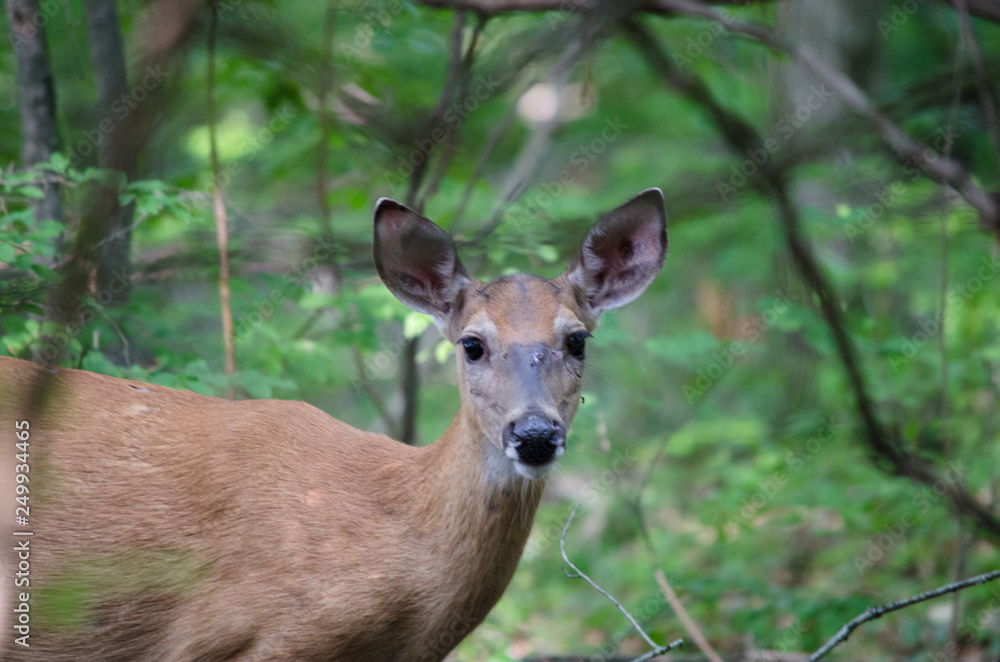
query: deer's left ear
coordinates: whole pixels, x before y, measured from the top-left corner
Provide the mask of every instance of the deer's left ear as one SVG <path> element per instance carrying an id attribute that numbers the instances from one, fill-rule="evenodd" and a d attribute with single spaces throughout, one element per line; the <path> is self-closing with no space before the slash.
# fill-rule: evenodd
<path id="1" fill-rule="evenodd" d="M 577 256 L 564 275 L 575 285 L 583 290 L 594 313 L 622 306 L 638 297 L 652 281 L 662 266 L 666 255 L 668 240 L 663 195 L 659 189 L 651 187 L 619 207 L 605 214 L 588 232 Z"/>
<path id="2" fill-rule="evenodd" d="M 459 293 L 470 281 L 449 235 L 432 222 L 417 212 L 391 199 L 382 198 L 377 203 L 374 215 L 373 257 L 377 271 L 386 286 L 403 304 L 416 311 L 432 315 L 440 326 L 454 310 L 452 305 Z"/>

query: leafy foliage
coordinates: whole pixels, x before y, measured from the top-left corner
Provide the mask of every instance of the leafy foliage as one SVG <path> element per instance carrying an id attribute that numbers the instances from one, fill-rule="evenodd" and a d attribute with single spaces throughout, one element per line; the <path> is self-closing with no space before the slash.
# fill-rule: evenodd
<path id="1" fill-rule="evenodd" d="M 81 148 L 101 120 L 92 108 L 92 80 L 75 54 L 87 37 L 79 20 L 47 23 L 65 132 L 63 151 L 48 162 L 0 176 L 0 348 L 11 355 L 33 356 L 50 335 L 68 331 L 71 365 L 210 394 L 304 399 L 360 428 L 396 431 L 406 341 L 419 338 L 419 438 L 427 443 L 444 432 L 458 404 L 450 347 L 426 318 L 405 310 L 380 284 L 370 262 L 371 208 L 380 195 L 406 199 L 412 172 L 426 160 L 439 181 L 424 210 L 457 238 L 464 262 L 482 279 L 521 269 L 553 277 L 570 261 L 595 215 L 651 185 L 664 188 L 670 220 L 670 252 L 664 271 L 638 303 L 605 315 L 588 352 L 588 381 L 565 459 L 552 480 L 515 581 L 486 624 L 459 647 L 456 660 L 515 660 L 538 653 L 639 654 L 643 649 L 611 604 L 559 572 L 558 535 L 574 502 L 585 504 L 569 545 L 581 567 L 637 613 L 661 642 L 684 634 L 657 590 L 652 571 L 661 567 L 708 638 L 724 654 L 742 653 L 749 638 L 757 647 L 810 652 L 863 608 L 948 582 L 960 565 L 969 575 L 997 566 L 997 548 L 956 519 L 940 490 L 878 471 L 865 451 L 851 393 L 815 299 L 794 273 L 771 201 L 752 184 L 753 158 L 731 154 L 702 111 L 666 87 L 629 42 L 613 33 L 585 44 L 569 71 L 538 86 L 582 31 L 584 17 L 567 11 L 492 18 L 481 33 L 467 93 L 427 127 L 447 78 L 453 14 L 406 2 L 337 4 L 332 73 L 337 89 L 327 147 L 329 220 L 318 212 L 316 181 L 323 5 L 296 0 L 278 7 L 268 2 L 223 3 L 215 95 L 219 110 L 218 140 L 228 212 L 238 374 L 223 375 L 205 92 L 205 35 L 198 30 L 165 77 L 170 90 L 134 181 L 96 168 Z M 794 66 L 705 22 L 681 18 L 644 18 L 678 64 L 779 145 L 771 156 L 787 166 L 812 245 L 839 294 L 879 414 L 901 426 L 905 444 L 935 462 L 996 512 L 1000 487 L 997 247 L 962 201 L 883 153 L 870 128 L 832 105 L 788 124 L 794 94 L 773 87 Z M 950 8 L 926 6 L 884 36 L 876 23 L 852 25 L 880 51 L 867 62 L 873 95 L 910 135 L 957 159 L 981 182 L 997 182 L 997 160 L 967 74 L 951 77 L 958 27 Z M 95 293 L 71 329 L 52 329 L 43 322 L 47 296 L 70 249 L 88 181 L 117 186 L 122 204 L 134 204 L 132 296 L 124 307 L 103 307 Z M 949 641 L 950 606 L 944 600 L 898 613 L 855 633 L 849 645 L 853 659 L 936 659 Z M 961 645 L 984 656 L 1000 654 L 998 594 L 985 587 L 961 594 Z M 31 217 L 42 177 L 59 179 L 67 223 Z M 16 126 L 13 54 L 0 51 L 0 126 Z M 142 59 L 141 4 L 124 3 L 121 16 L 135 61 Z M 988 71 L 1000 64 L 998 26 L 976 23 Z M 557 101 L 561 120 L 533 121 L 529 92 Z M 784 10 L 764 5 L 732 10 L 739 18 L 777 24 Z M 18 135 L 0 132 L 0 163 L 17 161 Z M 528 180 L 517 183 L 534 140 L 542 152 Z M 879 4 L 877 21 L 891 20 L 893 8 Z M 460 32 L 467 48 L 474 32 L 472 19 Z M 498 218 L 500 225 L 484 240 L 478 234 Z"/>

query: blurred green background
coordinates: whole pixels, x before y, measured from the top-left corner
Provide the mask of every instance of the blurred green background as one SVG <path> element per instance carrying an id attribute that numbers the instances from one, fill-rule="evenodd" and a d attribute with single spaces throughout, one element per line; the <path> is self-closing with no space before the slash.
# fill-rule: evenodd
<path id="1" fill-rule="evenodd" d="M 1000 67 L 1000 27 L 979 2 L 964 39 L 958 11 L 948 2 L 752 2 L 725 6 L 725 22 L 624 6 L 591 11 L 578 2 L 545 11 L 505 12 L 503 3 L 473 3 L 488 13 L 395 0 L 331 2 L 228 0 L 217 5 L 214 85 L 207 80 L 211 6 L 197 3 L 118 2 L 128 82 L 117 106 L 100 98 L 80 0 L 41 6 L 53 73 L 59 145 L 41 165 L 24 163 L 15 50 L 0 46 L 0 353 L 48 359 L 46 334 L 63 335 L 56 358 L 62 364 L 222 396 L 303 399 L 354 425 L 429 444 L 445 430 L 458 406 L 453 350 L 426 317 L 407 311 L 379 283 L 369 253 L 374 200 L 387 195 L 417 207 L 456 237 L 464 263 L 482 280 L 519 270 L 554 277 L 568 264 L 596 216 L 650 186 L 663 188 L 669 217 L 670 247 L 664 270 L 640 300 L 604 316 L 589 349 L 584 398 L 515 579 L 491 616 L 452 654 L 455 660 L 520 660 L 558 653 L 596 660 L 639 655 L 646 649 L 611 603 L 560 570 L 559 534 L 574 503 L 584 504 L 566 543 L 572 559 L 637 615 L 658 642 L 687 636 L 657 587 L 654 570 L 661 569 L 709 641 L 728 659 L 753 659 L 760 650 L 809 653 L 864 609 L 1000 566 L 999 540 L 957 513 L 944 487 L 959 483 L 995 518 L 1000 517 L 998 237 L 956 192 L 927 178 L 925 165 L 893 154 L 872 122 L 859 117 L 791 57 L 731 33 L 728 20 L 761 23 L 846 73 L 904 133 L 928 146 L 927 161 L 955 160 L 986 192 L 998 190 L 995 73 Z M 1000 653 L 1000 588 L 994 583 L 913 607 L 864 626 L 836 653 L 840 659 L 947 660 L 995 660 Z M 935 486 L 893 474 L 867 447 L 853 393 L 816 296 L 797 271 L 765 172 L 779 173 L 843 318 L 877 416 L 899 445 L 925 459 L 946 482 Z M 113 190 L 125 207 L 128 294 L 103 298 L 96 257 L 81 240 L 96 190 Z M 647 36 L 674 73 L 700 82 L 716 102 L 757 130 L 762 150 L 733 147 L 705 105 L 677 91 L 637 39 Z M 224 374 L 213 184 L 219 183 L 227 209 L 236 373 Z M 62 218 L 37 218 L 42 180 L 57 182 Z M 111 172 L 98 155 L 108 144 L 132 152 L 129 177 Z M 59 282 L 75 277 L 81 299 L 53 314 Z M 220 176 L 211 165 L 209 93 L 214 100 Z M 700 659 L 689 638 L 685 658 Z M 83 253 L 82 270 L 66 266 Z"/>

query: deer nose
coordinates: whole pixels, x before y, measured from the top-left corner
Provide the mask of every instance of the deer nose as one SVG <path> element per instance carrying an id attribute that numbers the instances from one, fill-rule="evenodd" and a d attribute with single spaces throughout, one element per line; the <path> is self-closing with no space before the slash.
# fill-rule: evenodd
<path id="1" fill-rule="evenodd" d="M 540 466 L 550 463 L 564 452 L 566 435 L 564 426 L 560 422 L 549 417 L 539 410 L 531 410 L 523 414 L 505 428 L 503 442 L 509 456 L 511 448 L 516 454 L 516 458 L 523 463 L 532 466 Z"/>

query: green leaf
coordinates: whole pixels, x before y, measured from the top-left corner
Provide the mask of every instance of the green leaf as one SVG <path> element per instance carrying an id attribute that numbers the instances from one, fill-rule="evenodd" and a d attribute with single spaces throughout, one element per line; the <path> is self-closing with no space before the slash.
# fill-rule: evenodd
<path id="1" fill-rule="evenodd" d="M 10 227 L 18 223 L 28 227 L 33 221 L 33 212 L 29 209 L 23 209 L 21 210 L 12 212 L 4 216 L 0 216 L 0 227 Z"/>
<path id="2" fill-rule="evenodd" d="M 59 173 L 65 173 L 69 166 L 69 160 L 62 154 L 58 152 L 52 154 L 47 165 L 52 171 Z"/>
<path id="3" fill-rule="evenodd" d="M 119 171 L 99 168 L 87 168 L 79 179 L 81 183 L 90 181 L 94 181 L 113 188 L 120 189 L 124 187 L 126 183 L 126 178 L 124 173 Z"/>
<path id="4" fill-rule="evenodd" d="M 661 336 L 647 339 L 644 344 L 647 351 L 652 354 L 669 362 L 688 367 L 696 367 L 702 365 L 711 353 L 719 350 L 722 344 L 707 332 L 699 330 L 692 333 L 672 336 Z"/>
<path id="5" fill-rule="evenodd" d="M 44 193 L 41 188 L 34 186 L 18 186 L 13 191 L 13 195 L 20 195 L 27 198 L 39 199 L 44 198 Z"/>
<path id="6" fill-rule="evenodd" d="M 435 348 L 435 357 L 438 363 L 442 364 L 446 362 L 454 348 L 453 344 L 447 338 L 441 338 Z"/>
<path id="7" fill-rule="evenodd" d="M 556 262 L 559 258 L 559 252 L 555 247 L 545 244 L 541 244 L 536 247 L 535 252 L 538 257 L 543 261 L 550 264 Z"/>
<path id="8" fill-rule="evenodd" d="M 53 220 L 44 220 L 35 225 L 35 233 L 36 237 L 45 238 L 55 237 L 62 233 L 65 228 L 64 224 Z"/>
<path id="9" fill-rule="evenodd" d="M 16 249 L 10 243 L 0 243 L 0 262 L 9 264 L 13 263 L 17 255 Z"/>
<path id="10" fill-rule="evenodd" d="M 18 270 L 22 272 L 28 272 L 34 265 L 34 258 L 31 254 L 25 253 L 21 253 L 14 258 L 13 263 Z"/>
<path id="11" fill-rule="evenodd" d="M 35 273 L 43 280 L 49 282 L 59 282 L 59 276 L 57 272 L 41 264 L 32 264 L 30 268 Z"/>
<path id="12" fill-rule="evenodd" d="M 431 324 L 433 320 L 429 315 L 415 312 L 409 312 L 404 320 L 403 335 L 408 339 L 412 339 L 417 337 L 423 333 Z"/>

